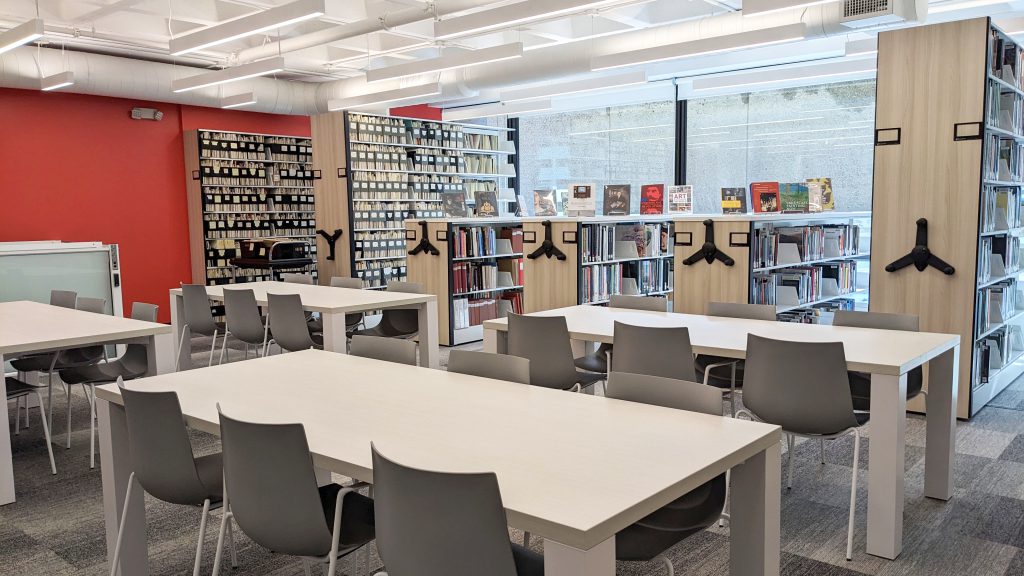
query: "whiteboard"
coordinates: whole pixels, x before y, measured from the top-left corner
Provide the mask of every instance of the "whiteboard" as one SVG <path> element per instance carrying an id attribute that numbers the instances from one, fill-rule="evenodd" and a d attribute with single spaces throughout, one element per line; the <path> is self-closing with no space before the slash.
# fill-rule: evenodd
<path id="1" fill-rule="evenodd" d="M 92 250 L 29 252 L 0 252 L 0 301 L 30 300 L 45 303 L 49 303 L 50 291 L 55 289 L 76 291 L 78 296 L 102 298 L 106 301 L 105 313 L 114 315 L 116 303 L 110 267 L 110 256 L 107 247 Z"/>

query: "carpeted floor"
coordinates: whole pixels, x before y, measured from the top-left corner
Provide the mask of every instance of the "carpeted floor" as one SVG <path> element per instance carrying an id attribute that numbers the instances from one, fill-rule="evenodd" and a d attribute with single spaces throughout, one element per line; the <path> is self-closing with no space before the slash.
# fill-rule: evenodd
<path id="1" fill-rule="evenodd" d="M 797 445 L 793 490 L 782 495 L 782 574 L 790 576 L 920 575 L 937 576 L 1024 576 L 1024 379 L 1010 387 L 970 422 L 957 425 L 956 493 L 952 501 L 945 503 L 923 498 L 924 419 L 913 417 L 908 420 L 906 457 L 907 493 L 903 555 L 892 562 L 870 556 L 864 551 L 866 523 L 866 476 L 861 476 L 854 561 L 844 559 L 852 438 L 827 443 L 825 466 L 818 463 L 816 442 Z M 38 411 L 32 410 L 32 427 L 12 439 L 18 502 L 0 508 L 0 574 L 7 576 L 38 575 L 107 575 L 100 472 L 89 468 L 88 405 L 79 388 L 73 396 L 72 449 L 63 448 L 66 405 L 63 394 L 54 394 L 57 476 L 51 476 Z M 149 499 L 147 505 L 150 564 L 153 575 L 190 574 L 200 511 L 168 505 Z M 699 533 L 669 551 L 679 575 L 728 575 L 728 525 Z M 239 536 L 240 568 L 223 574 L 280 576 L 303 574 L 301 564 L 293 558 L 271 554 Z M 655 564 L 619 563 L 618 575 L 662 575 L 665 571 Z M 197 433 L 193 435 L 197 454 L 218 450 L 217 438 Z M 215 534 L 208 536 L 203 573 L 211 571 Z M 202 341 L 195 342 L 196 362 L 204 361 Z M 342 572 L 355 575 L 356 562 L 343 562 Z M 867 468 L 867 443 L 862 441 L 861 468 Z M 381 567 L 374 555 L 370 569 Z M 447 350 L 442 348 L 442 362 L 447 360 Z M 214 513 L 214 527 L 219 523 L 219 513 Z M 522 535 L 510 530 L 517 542 Z"/>

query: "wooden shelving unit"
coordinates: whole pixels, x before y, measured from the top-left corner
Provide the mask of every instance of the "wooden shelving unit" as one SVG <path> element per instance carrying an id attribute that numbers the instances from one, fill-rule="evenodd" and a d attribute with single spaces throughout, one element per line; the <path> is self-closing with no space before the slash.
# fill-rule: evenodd
<path id="1" fill-rule="evenodd" d="M 1022 328 L 1024 321 L 1024 297 L 1021 293 L 1020 216 L 1024 153 L 1024 75 L 1022 71 L 1022 47 L 984 18 L 879 33 L 873 209 L 875 234 L 872 241 L 871 310 L 919 314 L 922 330 L 960 334 L 961 347 L 957 417 L 968 419 L 1024 372 Z M 886 273 L 885 266 L 906 255 L 915 244 L 915 222 L 926 218 L 929 250 L 955 269 L 951 276 L 931 266 L 920 272 L 913 266 Z M 923 402 L 911 407 L 923 411 Z"/>
<path id="2" fill-rule="evenodd" d="M 869 212 L 824 212 L 801 214 L 756 214 L 678 217 L 674 222 L 675 288 L 675 310 L 683 313 L 703 314 L 709 301 L 776 305 L 780 320 L 810 322 L 830 322 L 829 311 L 836 309 L 867 309 L 871 217 Z M 707 228 L 704 222 L 709 219 L 713 222 L 714 244 L 734 261 L 731 267 L 716 259 L 709 263 L 702 259 L 688 265 L 683 263 L 702 247 L 706 240 Z"/>
<path id="3" fill-rule="evenodd" d="M 408 252 L 420 245 L 425 229 L 427 241 L 438 250 L 437 256 L 426 251 L 406 257 L 409 281 L 423 283 L 428 293 L 437 295 L 438 309 L 439 343 L 448 347 L 483 339 L 482 322 L 493 317 L 502 317 L 509 311 L 523 312 L 523 265 L 522 222 L 514 218 L 468 218 L 464 219 L 448 219 L 406 220 L 405 225 L 405 247 Z"/>
<path id="4" fill-rule="evenodd" d="M 349 275 L 362 278 L 367 289 L 382 289 L 392 280 L 408 279 L 405 244 L 404 221 L 443 218 L 442 192 L 461 192 L 471 198 L 475 189 L 493 190 L 501 196 L 509 179 L 515 176 L 510 160 L 515 151 L 505 128 L 349 112 L 335 112 L 314 117 L 312 124 L 319 169 L 326 175 L 322 184 L 322 208 L 317 216 L 328 231 L 342 229 L 345 236 L 336 243 L 335 260 L 328 262 L 321 254 L 321 268 L 333 275 Z"/>
<path id="5" fill-rule="evenodd" d="M 269 271 L 234 268 L 228 261 L 238 255 L 237 239 L 267 237 L 300 240 L 309 244 L 311 254 L 316 255 L 316 204 L 313 184 L 312 145 L 310 138 L 204 129 L 186 131 L 184 141 L 192 274 L 193 282 L 211 285 L 272 279 L 274 274 Z M 317 274 L 316 264 L 305 269 Z"/>

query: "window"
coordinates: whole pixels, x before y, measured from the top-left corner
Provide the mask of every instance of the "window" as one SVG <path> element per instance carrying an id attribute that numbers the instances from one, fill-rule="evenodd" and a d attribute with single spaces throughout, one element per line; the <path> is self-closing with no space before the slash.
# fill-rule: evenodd
<path id="1" fill-rule="evenodd" d="M 838 211 L 862 211 L 871 209 L 875 82 L 870 80 L 689 100 L 687 106 L 686 183 L 694 185 L 694 213 L 720 213 L 720 189 L 727 187 L 749 187 L 751 182 L 765 181 L 798 182 L 817 177 L 831 177 Z"/>

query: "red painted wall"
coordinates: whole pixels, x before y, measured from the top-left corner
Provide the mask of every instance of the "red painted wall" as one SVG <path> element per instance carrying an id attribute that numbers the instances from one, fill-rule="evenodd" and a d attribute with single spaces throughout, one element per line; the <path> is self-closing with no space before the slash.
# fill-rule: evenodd
<path id="1" fill-rule="evenodd" d="M 131 302 L 144 301 L 160 305 L 160 320 L 169 322 L 168 289 L 191 280 L 182 131 L 203 128 L 309 136 L 309 117 L 273 115 L 72 94 L 0 89 L 0 241 L 44 240 L 97 241 L 120 244 L 124 309 L 129 311 Z M 158 108 L 165 114 L 162 122 L 132 120 L 128 114 L 134 106 Z"/>
<path id="2" fill-rule="evenodd" d="M 439 121 L 442 121 L 442 109 L 434 107 L 425 104 L 389 108 L 389 115 Z"/>

